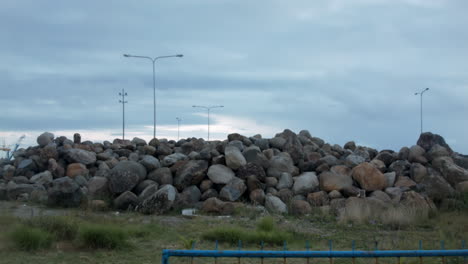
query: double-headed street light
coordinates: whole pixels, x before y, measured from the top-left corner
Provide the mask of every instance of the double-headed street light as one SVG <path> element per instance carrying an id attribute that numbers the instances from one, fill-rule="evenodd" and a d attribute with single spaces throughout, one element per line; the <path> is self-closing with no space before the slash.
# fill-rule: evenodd
<path id="1" fill-rule="evenodd" d="M 220 108 L 225 107 L 221 105 L 215 106 L 204 106 L 194 105 L 191 107 L 198 108 L 203 108 L 207 110 L 208 118 L 208 132 L 207 141 L 209 141 L 210 133 L 210 110 L 214 108 Z"/>
<path id="2" fill-rule="evenodd" d="M 147 56 L 139 56 L 135 55 L 123 54 L 124 57 L 128 57 L 137 58 L 147 59 L 151 61 L 152 62 L 153 70 L 153 89 L 154 117 L 154 121 L 153 138 L 156 138 L 156 98 L 155 79 L 155 64 L 156 60 L 161 59 L 167 58 L 178 57 L 180 58 L 184 56 L 181 54 L 171 55 L 154 57 L 154 58 Z"/>
<path id="3" fill-rule="evenodd" d="M 421 135 L 423 132 L 423 95 L 427 90 L 428 92 L 429 88 L 426 88 L 420 92 L 415 93 L 415 95 L 420 95 L 420 118 L 421 120 L 420 119 L 421 125 Z"/>

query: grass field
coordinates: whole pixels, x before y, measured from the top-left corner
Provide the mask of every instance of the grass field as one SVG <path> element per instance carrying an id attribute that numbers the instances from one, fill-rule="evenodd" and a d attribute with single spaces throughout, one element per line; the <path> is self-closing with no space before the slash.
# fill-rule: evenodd
<path id="1" fill-rule="evenodd" d="M 190 248 L 194 241 L 196 249 L 214 249 L 216 240 L 220 240 L 219 249 L 237 249 L 237 239 L 243 239 L 243 249 L 260 249 L 260 240 L 267 241 L 264 249 L 283 250 L 282 239 L 287 239 L 287 250 L 304 250 L 308 239 L 312 250 L 328 250 L 329 240 L 333 240 L 333 248 L 337 250 L 350 250 L 354 239 L 356 244 L 356 249 L 373 250 L 376 246 L 380 249 L 418 249 L 419 240 L 422 240 L 424 249 L 440 249 L 440 240 L 444 240 L 445 249 L 461 248 L 461 240 L 468 238 L 468 211 L 438 212 L 428 219 L 421 220 L 403 228 L 396 228 L 377 223 L 343 221 L 337 222 L 334 218 L 317 212 L 311 215 L 300 218 L 289 216 L 273 216 L 265 218 L 264 214 L 243 210 L 231 217 L 201 216 L 191 218 L 181 217 L 176 211 L 166 216 L 146 216 L 134 213 L 97 212 L 74 210 L 56 210 L 35 208 L 30 215 L 20 212 L 28 212 L 22 204 L 4 202 L 0 204 L 0 263 L 25 263 L 29 264 L 56 263 L 160 263 L 162 249 L 179 249 Z M 51 245 L 35 249 L 23 249 L 16 244 L 14 230 L 25 230 L 26 227 L 34 227 L 47 232 L 53 239 Z M 214 263 L 214 259 L 195 259 L 194 264 Z M 190 259 L 174 258 L 171 263 L 191 263 Z M 238 263 L 236 259 L 222 259 L 217 263 Z M 283 263 L 283 259 L 265 260 L 265 263 Z M 305 263 L 305 260 L 288 260 L 288 263 Z M 260 261 L 249 259 L 241 263 L 260 263 Z M 335 260 L 335 264 L 352 262 L 348 260 Z M 371 260 L 363 260 L 357 263 L 375 263 Z M 428 261 L 423 263 L 440 263 L 440 260 Z M 404 263 L 414 263 L 406 259 Z M 383 260 L 378 263 L 387 263 Z"/>

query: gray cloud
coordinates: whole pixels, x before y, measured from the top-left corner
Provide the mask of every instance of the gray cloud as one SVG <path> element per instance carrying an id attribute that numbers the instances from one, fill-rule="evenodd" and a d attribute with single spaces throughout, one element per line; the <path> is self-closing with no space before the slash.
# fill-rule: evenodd
<path id="1" fill-rule="evenodd" d="M 419 98 L 413 93 L 428 86 L 432 89 L 425 96 L 425 129 L 444 135 L 455 150 L 468 153 L 468 145 L 463 136 L 468 129 L 466 121 L 468 90 L 468 75 L 465 71 L 468 51 L 466 47 L 468 19 L 465 14 L 467 1 L 388 0 L 278 1 L 141 1 L 136 5 L 123 1 L 89 1 L 71 2 L 6 0 L 0 4 L 0 29 L 5 37 L 0 43 L 0 103 L 5 111 L 0 117 L 0 131 L 75 130 L 86 129 L 119 131 L 121 110 L 117 93 L 125 88 L 128 93 L 127 117 L 129 126 L 136 131 L 152 124 L 152 92 L 151 65 L 148 61 L 121 57 L 123 53 L 154 56 L 181 53 L 185 55 L 183 59 L 165 59 L 157 62 L 158 125 L 173 125 L 175 116 L 182 116 L 186 125 L 204 124 L 206 120 L 190 107 L 194 104 L 225 104 L 220 114 L 252 120 L 264 126 L 290 128 L 297 130 L 306 129 L 332 143 L 344 144 L 348 139 L 378 147 L 397 149 L 415 143 L 419 132 Z M 234 126 L 233 130 L 246 131 L 244 127 Z"/>

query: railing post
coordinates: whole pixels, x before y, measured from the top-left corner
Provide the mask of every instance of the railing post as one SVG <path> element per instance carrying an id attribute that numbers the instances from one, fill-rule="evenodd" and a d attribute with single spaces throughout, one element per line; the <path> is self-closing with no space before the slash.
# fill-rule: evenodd
<path id="1" fill-rule="evenodd" d="M 419 243 L 419 250 L 421 251 L 423 249 L 422 244 L 422 240 L 420 240 Z M 420 262 L 420 264 L 424 263 L 423 262 L 423 257 L 421 256 L 419 256 Z"/>
<path id="2" fill-rule="evenodd" d="M 444 241 L 445 240 L 441 240 L 440 242 L 440 246 L 441 250 L 445 250 Z M 442 256 L 442 263 L 444 264 L 446 263 L 446 259 L 445 256 Z"/>
<path id="3" fill-rule="evenodd" d="M 162 264 L 169 264 L 169 255 L 167 251 L 168 250 L 163 250 L 162 257 Z"/>
<path id="4" fill-rule="evenodd" d="M 263 252 L 264 248 L 264 241 L 261 241 L 261 249 Z M 261 264 L 264 264 L 264 259 L 265 258 L 261 257 Z"/>
<path id="5" fill-rule="evenodd" d="M 466 247 L 465 240 L 462 240 L 462 249 L 465 249 Z M 464 260 L 464 264 L 467 264 L 467 258 L 465 255 Z"/>
<path id="6" fill-rule="evenodd" d="M 240 239 L 238 242 L 238 250 L 241 251 L 242 247 L 242 242 Z M 238 257 L 238 264 L 241 264 L 241 259 L 242 258 Z"/>
<path id="7" fill-rule="evenodd" d="M 283 243 L 283 251 L 287 251 L 287 243 L 285 240 Z M 283 259 L 283 264 L 287 264 L 287 259 L 285 256 Z"/>
<path id="8" fill-rule="evenodd" d="M 352 264 L 355 264 L 355 259 L 354 255 L 355 247 L 355 240 L 352 240 L 352 252 L 353 250 Z"/>
<path id="9" fill-rule="evenodd" d="M 333 248 L 333 244 L 332 240 L 329 240 L 329 255 L 330 253 L 329 257 L 330 255 L 329 261 L 330 259 L 330 264 L 333 264 L 332 252 Z"/>
<path id="10" fill-rule="evenodd" d="M 306 250 L 309 251 L 310 251 L 310 244 L 309 240 L 306 240 Z M 307 263 L 308 264 L 310 264 L 310 258 L 309 257 L 306 259 Z"/>

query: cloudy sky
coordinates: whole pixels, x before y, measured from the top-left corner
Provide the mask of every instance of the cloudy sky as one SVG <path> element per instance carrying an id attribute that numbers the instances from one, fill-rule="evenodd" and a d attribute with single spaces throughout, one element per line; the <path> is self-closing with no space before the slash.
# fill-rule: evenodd
<path id="1" fill-rule="evenodd" d="M 175 139 L 177 135 L 177 117 L 183 118 L 180 129 L 181 137 L 207 137 L 206 112 L 191 105 L 225 105 L 220 109 L 213 109 L 211 117 L 211 138 L 224 139 L 227 134 L 237 132 L 247 136 L 259 134 L 269 138 L 286 128 L 298 132 L 303 129 L 333 144 L 343 144 L 350 140 L 379 149 L 394 149 L 414 145 L 420 133 L 420 97 L 413 94 L 427 87 L 431 88 L 424 96 L 424 130 L 441 134 L 456 152 L 468 153 L 468 105 L 468 15 L 468 1 L 464 0 L 256 0 L 177 0 L 103 1 L 1 0 L 0 5 L 0 106 L 0 138 L 8 145 L 25 133 L 24 145 L 33 144 L 43 130 L 70 137 L 78 131 L 84 140 L 102 141 L 121 137 L 122 109 L 118 94 L 123 88 L 128 93 L 126 109 L 127 139 L 137 136 L 148 140 L 152 137 L 153 111 L 152 66 L 149 60 L 122 57 L 124 53 L 151 56 L 158 56 L 182 53 L 185 57 L 163 59 L 156 61 L 157 111 L 157 136 Z"/>

